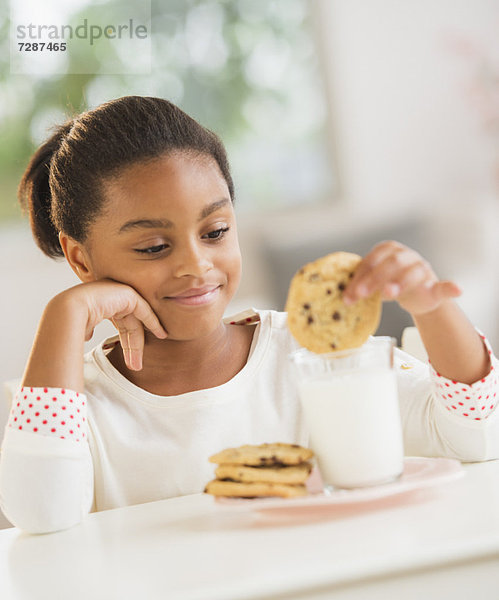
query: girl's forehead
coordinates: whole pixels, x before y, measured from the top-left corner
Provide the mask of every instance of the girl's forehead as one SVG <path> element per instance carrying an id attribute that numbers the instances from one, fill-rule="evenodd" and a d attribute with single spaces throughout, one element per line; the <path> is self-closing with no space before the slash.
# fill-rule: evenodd
<path id="1" fill-rule="evenodd" d="M 204 156 L 188 156 L 176 154 L 141 163 L 135 163 L 117 175 L 103 182 L 103 191 L 104 201 L 101 224 L 119 231 L 128 221 L 167 218 L 171 221 L 179 219 L 196 218 L 216 203 L 221 208 L 225 207 L 232 211 L 232 204 L 227 184 L 214 159 Z"/>
<path id="2" fill-rule="evenodd" d="M 136 198 L 152 192 L 163 194 L 167 193 L 171 196 L 187 192 L 208 193 L 213 189 L 222 189 L 228 192 L 227 184 L 216 162 L 212 157 L 205 155 L 181 153 L 175 153 L 144 161 L 133 163 L 114 176 L 104 181 L 103 189 L 107 198 L 116 197 L 122 200 L 126 197 Z"/>

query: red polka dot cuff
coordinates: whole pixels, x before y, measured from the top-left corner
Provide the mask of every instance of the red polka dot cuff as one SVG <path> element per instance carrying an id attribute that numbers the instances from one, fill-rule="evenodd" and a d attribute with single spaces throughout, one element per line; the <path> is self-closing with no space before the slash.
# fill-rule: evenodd
<path id="1" fill-rule="evenodd" d="M 459 416 L 477 421 L 485 419 L 495 410 L 498 401 L 499 381 L 499 361 L 494 355 L 487 339 L 481 335 L 491 359 L 491 369 L 486 377 L 470 385 L 447 379 L 430 366 L 435 397 L 445 409 Z"/>
<path id="2" fill-rule="evenodd" d="M 76 442 L 85 441 L 87 437 L 86 396 L 68 389 L 59 388 L 21 387 L 15 397 L 9 416 L 7 426 L 17 430 L 65 439 L 69 439 Z"/>

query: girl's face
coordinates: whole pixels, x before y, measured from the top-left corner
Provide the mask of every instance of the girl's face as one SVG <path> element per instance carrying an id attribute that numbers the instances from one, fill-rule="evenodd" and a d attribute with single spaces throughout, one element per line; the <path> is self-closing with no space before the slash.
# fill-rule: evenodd
<path id="1" fill-rule="evenodd" d="M 235 216 L 227 185 L 214 159 L 208 156 L 191 156 L 177 152 L 145 163 L 138 163 L 127 168 L 117 177 L 104 183 L 105 202 L 103 211 L 91 228 L 85 247 L 93 279 L 108 278 L 130 285 L 148 302 L 169 334 L 169 339 L 188 340 L 210 333 L 219 325 L 227 305 L 236 292 L 241 276 L 241 257 L 237 236 Z"/>

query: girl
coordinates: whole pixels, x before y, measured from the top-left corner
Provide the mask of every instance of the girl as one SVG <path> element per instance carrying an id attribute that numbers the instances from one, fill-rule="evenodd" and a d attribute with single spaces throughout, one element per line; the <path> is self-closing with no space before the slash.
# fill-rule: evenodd
<path id="1" fill-rule="evenodd" d="M 82 283 L 57 295 L 48 304 L 41 319 L 21 385 L 14 400 L 6 430 L 0 466 L 0 495 L 4 512 L 15 525 L 31 532 L 49 532 L 78 524 L 88 512 L 200 492 L 213 473 L 207 457 L 225 447 L 269 441 L 308 443 L 295 390 L 286 371 L 287 355 L 297 347 L 287 330 L 285 313 L 258 310 L 239 318 L 222 318 L 241 278 L 241 263 L 233 204 L 234 190 L 225 151 L 218 138 L 165 99 L 133 96 L 111 101 L 62 125 L 32 158 L 19 187 L 19 199 L 28 210 L 35 241 L 48 256 L 64 256 Z M 440 281 L 417 253 L 393 241 L 377 245 L 365 258 L 344 294 L 349 303 L 380 289 L 386 299 L 395 299 L 414 317 L 431 361 L 432 369 L 398 352 L 399 390 L 406 453 L 474 460 L 499 458 L 499 425 L 496 414 L 497 362 L 487 344 L 451 300 L 460 293 L 455 283 Z M 102 319 L 111 319 L 119 333 L 84 356 L 84 343 Z"/>

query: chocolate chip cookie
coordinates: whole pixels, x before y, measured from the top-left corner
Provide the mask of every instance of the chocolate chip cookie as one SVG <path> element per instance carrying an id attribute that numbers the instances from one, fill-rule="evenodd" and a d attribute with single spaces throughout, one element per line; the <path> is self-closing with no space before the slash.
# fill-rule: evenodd
<path id="1" fill-rule="evenodd" d="M 263 483 L 257 482 L 249 483 L 245 483 L 215 479 L 207 484 L 204 492 L 215 496 L 253 498 L 258 497 L 279 497 L 288 498 L 304 496 L 308 493 L 307 489 L 305 485 L 290 485 L 274 483 Z"/>
<path id="2" fill-rule="evenodd" d="M 345 252 L 335 252 L 305 265 L 296 273 L 291 282 L 285 309 L 288 314 L 288 327 L 298 343 L 314 353 L 325 353 L 359 347 L 366 342 L 370 335 L 374 334 L 379 325 L 382 303 L 379 291 L 348 306 L 343 301 L 343 292 L 362 259 L 359 255 Z"/>
<path id="3" fill-rule="evenodd" d="M 290 466 L 260 467 L 256 467 L 237 464 L 221 464 L 216 468 L 215 473 L 217 479 L 222 480 L 227 479 L 244 483 L 252 483 L 256 482 L 263 483 L 279 483 L 296 485 L 305 483 L 310 474 L 312 467 L 311 463 L 305 462 L 298 465 Z"/>
<path id="4" fill-rule="evenodd" d="M 210 457 L 208 461 L 219 464 L 224 463 L 237 464 L 251 466 L 286 466 L 296 465 L 308 460 L 313 457 L 313 451 L 298 445 L 283 443 L 265 443 L 260 445 L 245 445 L 235 448 L 228 448 Z"/>
<path id="5" fill-rule="evenodd" d="M 312 469 L 312 464 L 307 461 L 313 457 L 313 451 L 298 445 L 281 443 L 267 443 L 259 445 L 245 445 L 235 448 L 228 448 L 210 457 L 210 461 L 218 465 L 215 472 L 216 478 L 208 483 L 204 492 L 217 496 L 253 498 L 258 497 L 275 496 L 287 498 L 303 496 L 308 493 L 305 483 Z"/>

